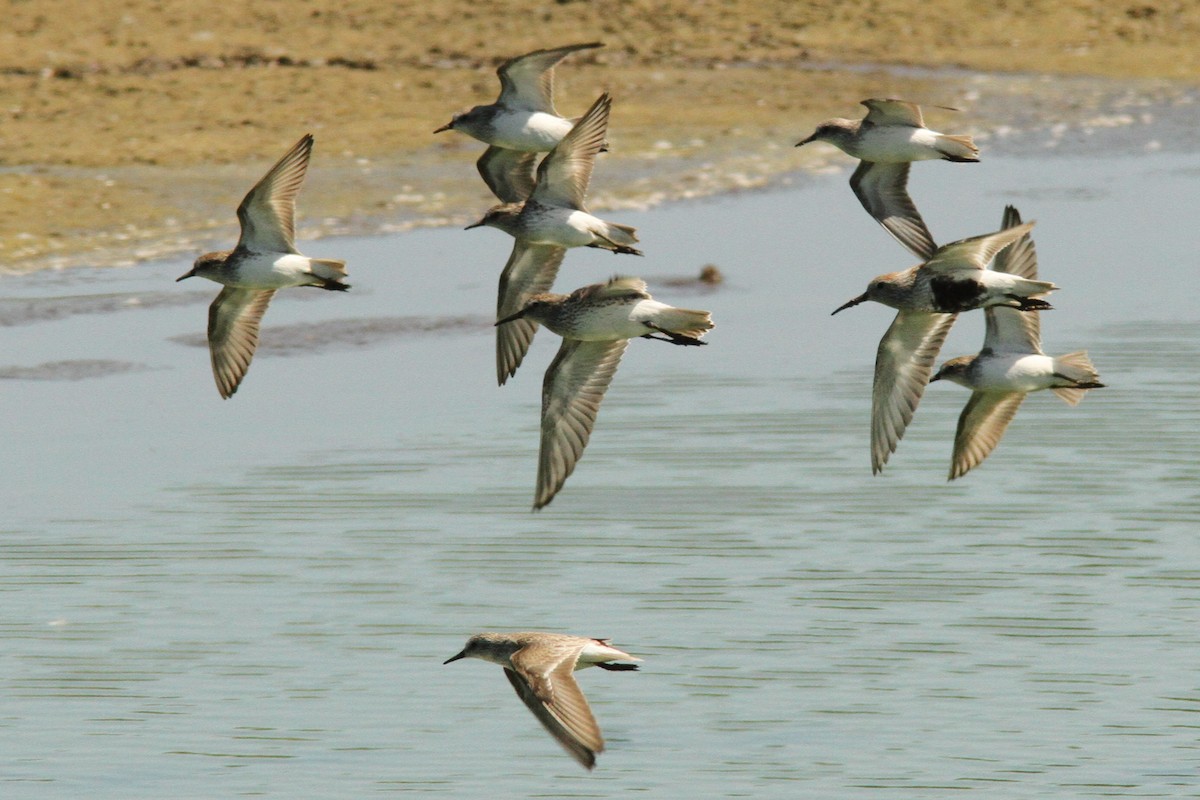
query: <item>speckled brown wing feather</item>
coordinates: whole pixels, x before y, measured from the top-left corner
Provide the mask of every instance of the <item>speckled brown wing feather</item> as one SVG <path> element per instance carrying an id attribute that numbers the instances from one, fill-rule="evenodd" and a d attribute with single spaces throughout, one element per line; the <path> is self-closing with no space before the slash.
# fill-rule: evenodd
<path id="1" fill-rule="evenodd" d="M 209 311 L 208 336 L 213 373 L 220 395 L 225 399 L 235 393 L 249 366 L 258 345 L 260 321 L 275 291 L 225 287 L 211 305 Z"/>
<path id="2" fill-rule="evenodd" d="M 477 162 L 477 169 L 490 190 L 503 202 L 510 203 L 524 202 L 532 192 L 535 184 L 534 171 L 539 153 L 516 151 L 490 145 Z"/>
<path id="3" fill-rule="evenodd" d="M 864 122 L 871 125 L 902 125 L 914 127 L 925 127 L 920 106 L 914 103 L 902 100 L 881 98 L 873 98 L 861 101 L 862 105 L 868 108 L 868 113 L 864 118 Z"/>
<path id="4" fill-rule="evenodd" d="M 923 261 L 929 259 L 937 248 L 932 236 L 906 190 L 910 163 L 880 163 L 863 161 L 851 176 L 850 185 L 866 211 L 874 218 L 898 241 L 911 252 Z"/>
<path id="5" fill-rule="evenodd" d="M 236 212 L 242 229 L 237 247 L 255 252 L 295 253 L 294 234 L 295 199 L 303 182 L 314 142 L 312 134 L 305 134 L 267 173 L 244 198 Z"/>
<path id="6" fill-rule="evenodd" d="M 998 393 L 975 391 L 961 413 L 957 426 L 951 466 L 948 479 L 953 480 L 965 474 L 984 460 L 996 447 L 1026 396 L 1023 392 Z"/>
<path id="7" fill-rule="evenodd" d="M 531 244 L 518 237 L 499 280 L 497 307 L 497 319 L 504 319 L 518 312 L 526 306 L 532 295 L 550 291 L 567 249 L 554 245 Z M 508 377 L 514 375 L 521 363 L 539 326 L 534 320 L 521 318 L 496 327 L 496 361 L 498 384 L 504 385 Z"/>
<path id="8" fill-rule="evenodd" d="M 580 50 L 604 47 L 603 43 L 591 42 L 535 51 L 509 59 L 498 68 L 497 74 L 501 82 L 501 92 L 497 102 L 510 108 L 518 108 L 558 115 L 553 103 L 554 68 L 563 58 Z"/>
<path id="9" fill-rule="evenodd" d="M 544 643 L 517 651 L 511 658 L 513 669 L 505 669 L 510 681 L 523 701 L 530 710 L 563 747 L 584 766 L 590 769 L 594 766 L 596 754 L 604 750 L 604 742 L 599 727 L 573 674 L 580 650 L 579 644 L 568 641 L 561 643 Z"/>
<path id="10" fill-rule="evenodd" d="M 877 352 L 872 401 L 871 436 L 872 473 L 879 473 L 898 444 L 913 416 L 927 384 L 938 353 L 956 317 L 952 314 L 900 311 L 881 340 Z"/>
<path id="11" fill-rule="evenodd" d="M 922 268 L 941 274 L 949 274 L 960 270 L 975 269 L 985 269 L 996 255 L 1002 250 L 1030 232 L 1035 223 L 1031 222 L 1003 229 L 993 233 L 972 237 L 941 246 Z"/>
<path id="12" fill-rule="evenodd" d="M 1041 345 L 1039 311 L 1024 311 L 999 306 L 984 308 L 986 326 L 984 351 L 1007 352 L 1042 353 Z M 1027 232 L 1009 246 L 994 256 L 992 270 L 1012 274 L 1031 280 L 1038 280 L 1037 256 L 1031 234 Z M 1021 225 L 1021 218 L 1016 208 L 1010 205 L 1005 208 L 1002 220 L 1002 230 Z"/>
<path id="13" fill-rule="evenodd" d="M 531 199 L 544 205 L 583 209 L 586 195 L 596 156 L 603 150 L 611 103 L 609 96 L 603 93 L 571 130 L 540 163 L 537 170 L 536 185 L 531 195 Z"/>
<path id="14" fill-rule="evenodd" d="M 629 340 L 592 342 L 564 339 L 559 351 L 546 373 L 543 384 L 542 421 L 534 510 L 541 508 L 550 502 L 572 472 L 589 440 L 600 405 Z"/>

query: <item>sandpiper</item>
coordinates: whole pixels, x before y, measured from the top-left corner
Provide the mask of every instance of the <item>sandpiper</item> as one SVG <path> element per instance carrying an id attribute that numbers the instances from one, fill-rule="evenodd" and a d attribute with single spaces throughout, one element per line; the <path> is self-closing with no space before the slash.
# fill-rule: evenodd
<path id="1" fill-rule="evenodd" d="M 603 144 L 611 106 L 610 96 L 606 93 L 600 96 L 572 129 L 538 165 L 535 187 L 525 202 L 502 203 L 493 207 L 477 222 L 466 229 L 484 226 L 495 227 L 527 242 L 572 247 L 586 246 L 609 250 L 615 253 L 643 254 L 631 246 L 638 241 L 634 227 L 604 221 L 587 212 L 584 202 L 596 156 Z"/>
<path id="2" fill-rule="evenodd" d="M 533 296 L 520 311 L 495 323 L 499 327 L 527 317 L 564 337 L 559 351 L 546 372 L 543 383 L 541 433 L 534 511 L 549 503 L 572 472 L 588 442 L 602 400 L 630 338 L 657 338 L 680 345 L 701 345 L 700 337 L 713 327 L 709 312 L 675 308 L 652 299 L 641 279 L 616 276 L 606 283 L 586 286 L 568 295 L 544 293 Z"/>
<path id="3" fill-rule="evenodd" d="M 525 203 L 502 204 L 490 210 L 482 220 L 468 228 L 491 225 L 507 232 L 515 238 L 512 251 L 499 280 L 496 319 L 509 318 L 524 307 L 530 298 L 551 288 L 568 247 L 585 245 L 641 255 L 628 244 L 637 240 L 633 228 L 603 221 L 587 213 L 583 203 L 595 157 L 603 140 L 611 103 L 607 95 L 603 95 L 573 129 L 539 165 L 537 185 Z M 530 318 L 498 329 L 496 343 L 497 379 L 502 386 L 517 370 L 537 329 L 537 323 Z"/>
<path id="4" fill-rule="evenodd" d="M 834 314 L 870 299 L 898 309 L 895 319 L 881 340 L 877 352 L 872 401 L 871 444 L 873 473 L 878 474 L 904 434 L 925 389 L 937 355 L 958 313 L 980 307 L 1005 306 L 1025 311 L 1050 308 L 1049 302 L 1033 297 L 1057 289 L 1054 284 L 1009 273 L 998 273 L 985 268 L 995 255 L 1027 233 L 1035 223 L 1030 222 L 994 233 L 962 240 L 939 247 L 928 261 L 904 271 L 881 275 L 872 280 L 866 292 L 837 308 Z"/>
<path id="5" fill-rule="evenodd" d="M 956 357 L 945 362 L 930 381 L 945 379 L 972 389 L 972 394 L 959 417 L 948 479 L 953 480 L 963 475 L 984 460 L 997 445 L 1027 393 L 1048 388 L 1073 407 L 1089 389 L 1104 387 L 1086 352 L 1080 351 L 1057 357 L 1046 356 L 1042 349 L 1037 311 L 1023 312 L 1004 307 L 985 308 L 986 328 L 984 346 L 978 355 Z M 993 269 L 1033 280 L 1037 278 L 1037 256 L 1029 232 L 995 257 Z M 1020 215 L 1014 207 L 1007 206 L 1004 213 L 1003 223 L 1006 228 L 1020 226 Z"/>
<path id="6" fill-rule="evenodd" d="M 340 280 L 346 276 L 345 262 L 337 259 L 312 258 L 301 255 L 294 245 L 295 199 L 304 178 L 314 142 L 312 134 L 306 134 L 267 173 L 247 194 L 236 211 L 242 232 L 234 250 L 208 253 L 199 257 L 190 271 L 179 277 L 177 282 L 197 275 L 225 285 L 209 308 L 208 335 L 213 372 L 220 395 L 226 399 L 236 392 L 257 347 L 260 321 L 276 289 L 297 286 L 312 286 L 328 290 L 344 291 L 350 287 Z"/>
<path id="7" fill-rule="evenodd" d="M 470 637 L 462 651 L 443 662 L 447 664 L 460 659 L 473 657 L 501 665 L 517 694 L 538 720 L 573 758 L 589 770 L 594 767 L 597 754 L 604 750 L 604 740 L 586 699 L 573 676 L 573 671 L 593 666 L 612 671 L 633 671 L 638 669 L 637 664 L 621 663 L 641 660 L 611 646 L 610 640 L 540 632 L 519 632 L 515 633 L 482 633 Z"/>
<path id="8" fill-rule="evenodd" d="M 451 122 L 436 129 L 434 133 L 450 130 L 458 130 L 490 145 L 477 163 L 479 173 L 492 191 L 504 202 L 524 201 L 532 187 L 532 167 L 537 153 L 549 151 L 570 131 L 574 121 L 559 116 L 553 101 L 554 69 L 556 64 L 572 52 L 603 47 L 603 43 L 592 42 L 536 51 L 507 60 L 497 70 L 502 90 L 495 103 L 477 106 L 452 118 Z"/>
<path id="9" fill-rule="evenodd" d="M 906 187 L 911 161 L 938 159 L 959 162 L 978 162 L 978 151 L 970 136 L 941 134 L 925 127 L 920 107 L 913 103 L 892 99 L 869 99 L 861 102 L 869 111 L 861 121 L 837 118 L 823 121 L 812 135 L 797 143 L 797 147 L 816 141 L 825 141 L 862 161 L 850 178 L 850 186 L 866 210 L 903 245 L 919 258 L 930 259 L 937 247 L 929 231 L 907 192 Z"/>

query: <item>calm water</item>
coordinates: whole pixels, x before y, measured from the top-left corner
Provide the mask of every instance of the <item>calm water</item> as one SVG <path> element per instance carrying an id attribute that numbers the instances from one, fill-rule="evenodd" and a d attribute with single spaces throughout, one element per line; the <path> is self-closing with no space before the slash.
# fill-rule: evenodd
<path id="1" fill-rule="evenodd" d="M 427 230 L 394 238 L 322 240 L 304 249 L 350 260 L 352 294 L 284 293 L 269 310 L 267 340 L 236 399 L 219 401 L 204 350 L 193 345 L 215 285 L 171 282 L 184 263 L 6 278 L 0 308 L 4 519 L 0 523 L 0 796 L 7 798 L 354 797 L 411 793 L 459 797 L 804 797 L 825 798 L 1195 796 L 1200 780 L 1200 431 L 1196 208 L 1200 206 L 1200 153 L 1098 158 L 993 158 L 979 165 L 918 164 L 910 188 L 940 241 L 995 230 L 1005 201 L 1033 220 L 1043 276 L 1064 286 L 1042 324 L 1049 353 L 1088 348 L 1108 385 L 1071 410 L 1048 393 L 1030 397 L 995 454 L 965 479 L 947 484 L 951 439 L 966 390 L 934 384 L 883 477 L 869 474 L 868 420 L 874 348 L 893 312 L 873 304 L 830 318 L 877 273 L 909 266 L 908 255 L 862 212 L 839 174 L 790 189 L 610 216 L 640 226 L 646 259 L 572 252 L 559 279 L 569 289 L 623 271 L 645 276 L 661 300 L 712 309 L 717 325 L 706 349 L 632 343 L 580 466 L 551 507 L 531 514 L 541 374 L 558 344 L 544 331 L 515 381 L 495 387 L 489 312 L 510 241 L 498 231 Z M 473 631 L 528 628 L 606 636 L 645 659 L 644 672 L 580 675 L 610 745 L 593 775 L 578 769 L 519 704 L 497 667 L 473 661 L 441 666 Z M 728 285 L 709 294 L 661 285 L 712 261 L 728 273 Z M 976 352 L 983 319 L 964 316 L 942 354 Z"/>

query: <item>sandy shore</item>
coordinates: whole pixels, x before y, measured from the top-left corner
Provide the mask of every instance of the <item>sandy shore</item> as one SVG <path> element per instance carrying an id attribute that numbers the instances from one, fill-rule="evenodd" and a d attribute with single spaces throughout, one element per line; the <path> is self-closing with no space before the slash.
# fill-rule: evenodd
<path id="1" fill-rule="evenodd" d="M 0 45 L 0 271 L 23 271 L 51 266 L 126 264 L 233 234 L 233 209 L 251 182 L 305 131 L 315 132 L 319 144 L 301 204 L 301 236 L 463 219 L 489 203 L 472 167 L 480 145 L 457 133 L 430 134 L 455 111 L 496 97 L 495 65 L 505 57 L 560 43 L 600 40 L 608 47 L 573 57 L 558 70 L 559 111 L 578 114 L 603 89 L 615 94 L 611 161 L 595 187 L 596 205 L 617 204 L 652 170 L 669 189 L 640 186 L 639 202 L 759 183 L 827 155 L 788 147 L 826 115 L 855 115 L 861 97 L 887 95 L 963 107 L 965 114 L 933 120 L 942 129 L 981 131 L 1004 121 L 978 99 L 978 73 L 1050 73 L 1193 87 L 1200 81 L 1200 7 L 1177 2 L 1016 2 L 964 17 L 962 3 L 901 1 L 652 3 L 574 2 L 505 4 L 385 2 L 303 3 L 262 0 L 232 15 L 226 6 L 170 0 L 129 0 L 97 6 L 88 0 L 10 3 Z M 1089 112 L 1088 103 L 1068 92 L 1031 98 L 1043 114 Z"/>

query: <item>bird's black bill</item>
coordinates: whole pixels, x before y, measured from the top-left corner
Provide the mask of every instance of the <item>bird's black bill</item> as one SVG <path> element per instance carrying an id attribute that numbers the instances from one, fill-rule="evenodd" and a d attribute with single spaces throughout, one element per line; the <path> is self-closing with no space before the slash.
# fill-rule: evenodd
<path id="1" fill-rule="evenodd" d="M 438 128 L 433 131 L 434 134 L 453 129 L 453 122 L 444 125 Z"/>
<path id="2" fill-rule="evenodd" d="M 854 298 L 841 306 L 831 313 L 832 316 L 844 310 L 858 305 L 867 300 L 867 296 L 864 292 L 864 294 Z"/>
<path id="3" fill-rule="evenodd" d="M 516 313 L 500 320 L 496 321 L 494 325 L 496 327 L 523 318 L 527 311 L 523 309 Z"/>
<path id="4" fill-rule="evenodd" d="M 806 138 L 798 142 L 793 146 L 799 147 L 812 142 L 815 141 L 815 135 Z"/>
<path id="5" fill-rule="evenodd" d="M 178 278 L 177 278 L 175 282 L 179 282 L 185 279 L 196 276 L 194 268 Z"/>
<path id="6" fill-rule="evenodd" d="M 465 658 L 465 650 L 443 662 L 444 665 Z"/>
<path id="7" fill-rule="evenodd" d="M 468 230 L 483 226 L 485 224 L 482 220 L 477 222 L 476 222 L 465 227 L 464 230 Z"/>

